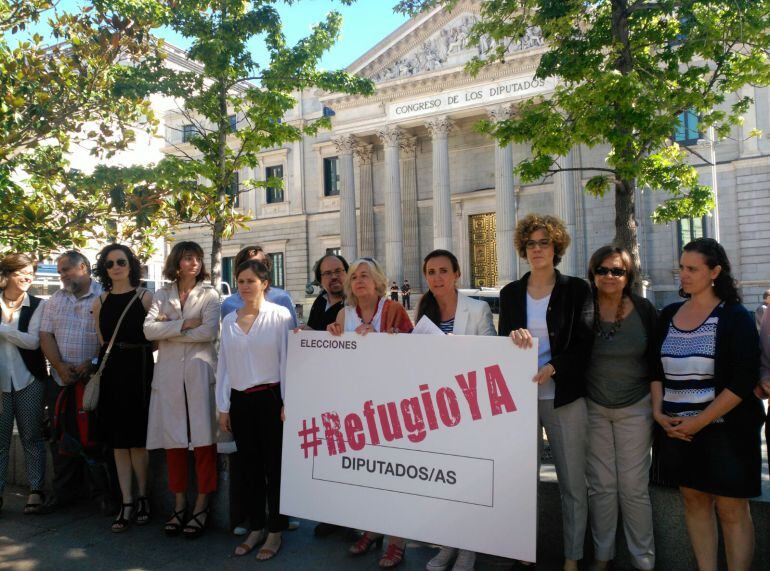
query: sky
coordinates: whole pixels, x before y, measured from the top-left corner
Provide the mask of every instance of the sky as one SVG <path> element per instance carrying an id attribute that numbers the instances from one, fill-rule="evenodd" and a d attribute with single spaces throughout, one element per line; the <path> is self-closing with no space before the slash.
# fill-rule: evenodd
<path id="1" fill-rule="evenodd" d="M 344 6 L 339 1 L 327 0 L 300 0 L 291 6 L 280 5 L 278 9 L 282 17 L 287 43 L 292 44 L 309 33 L 312 25 L 321 20 L 331 9 L 342 13 L 343 23 L 340 41 L 322 58 L 320 67 L 324 69 L 339 69 L 347 66 L 406 21 L 408 17 L 392 12 L 397 0 L 359 0 L 351 6 Z M 155 30 L 155 34 L 176 46 L 184 49 L 190 46 L 185 39 L 168 30 Z M 65 11 L 74 11 L 88 3 L 81 0 L 60 0 L 59 9 Z M 259 62 L 266 62 L 266 57 L 260 46 L 260 41 L 251 41 L 252 56 Z M 47 38 L 46 25 L 41 23 L 29 32 L 37 32 Z"/>

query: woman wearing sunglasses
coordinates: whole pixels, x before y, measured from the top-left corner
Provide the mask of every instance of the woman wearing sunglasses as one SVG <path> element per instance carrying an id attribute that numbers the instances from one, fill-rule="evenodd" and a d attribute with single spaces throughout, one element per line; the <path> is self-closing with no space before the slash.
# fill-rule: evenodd
<path id="1" fill-rule="evenodd" d="M 588 423 L 587 473 L 590 523 L 593 537 L 595 562 L 592 569 L 605 570 L 614 557 L 618 507 L 622 513 L 625 536 L 634 567 L 638 569 L 654 569 L 655 561 L 651 506 L 648 488 L 653 424 L 650 383 L 657 368 L 656 336 L 657 312 L 649 301 L 632 293 L 636 273 L 630 254 L 624 249 L 607 245 L 598 249 L 589 260 L 588 275 L 594 299 L 594 343 L 586 376 Z"/>
<path id="2" fill-rule="evenodd" d="M 102 442 L 113 449 L 122 499 L 121 509 L 110 530 L 116 533 L 126 531 L 132 522 L 138 525 L 146 525 L 150 519 L 150 505 L 147 496 L 147 479 L 148 457 L 146 448 L 149 400 L 153 371 L 152 348 L 143 331 L 144 321 L 152 302 L 152 294 L 140 287 L 141 263 L 129 247 L 118 244 L 109 244 L 98 255 L 94 274 L 106 293 L 94 300 L 93 312 L 101 349 L 99 359 L 104 359 L 107 347 L 114 334 L 114 342 L 102 373 L 98 411 L 98 424 Z M 133 477 L 139 494 L 135 502 L 133 496 Z M 125 310 L 125 315 L 118 328 L 118 323 Z"/>
<path id="3" fill-rule="evenodd" d="M 585 373 L 593 340 L 591 328 L 593 309 L 590 287 L 583 279 L 560 274 L 556 268 L 570 243 L 570 238 L 562 221 L 551 215 L 528 214 L 517 225 L 514 238 L 517 251 L 529 264 L 530 272 L 501 290 L 498 335 L 509 336 L 517 347 L 531 347 L 533 338 L 538 338 L 538 371 L 532 380 L 538 384 L 538 410 L 539 426 L 545 429 L 553 454 L 561 497 L 563 524 L 565 571 L 577 571 L 577 560 L 582 559 L 587 519 L 587 496 L 585 468 L 587 413 L 585 399 Z"/>

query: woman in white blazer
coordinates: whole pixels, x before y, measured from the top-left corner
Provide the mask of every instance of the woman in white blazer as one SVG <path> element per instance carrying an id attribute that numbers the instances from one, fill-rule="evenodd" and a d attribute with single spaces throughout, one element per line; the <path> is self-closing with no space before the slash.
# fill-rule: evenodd
<path id="1" fill-rule="evenodd" d="M 487 303 L 467 297 L 457 291 L 457 282 L 461 275 L 458 261 L 454 254 L 446 250 L 434 250 L 425 257 L 423 264 L 423 273 L 430 289 L 421 298 L 417 312 L 416 321 L 426 316 L 446 334 L 465 335 L 483 335 L 496 336 L 496 332 L 491 311 Z M 449 547 L 442 547 L 437 555 L 430 560 L 427 565 L 428 571 L 443 571 L 451 566 L 454 571 L 469 571 L 473 569 L 476 556 L 475 552 Z"/>
<path id="2" fill-rule="evenodd" d="M 147 449 L 166 449 L 169 488 L 175 495 L 175 510 L 163 528 L 168 536 L 182 533 L 188 538 L 200 537 L 208 522 L 208 495 L 217 489 L 216 458 L 216 422 L 213 392 L 217 357 L 215 345 L 219 332 L 220 298 L 215 288 L 201 282 L 208 277 L 203 261 L 203 251 L 196 242 L 179 242 L 174 246 L 165 263 L 164 276 L 172 281 L 156 293 L 144 324 L 144 332 L 147 339 L 160 342 L 153 376 L 147 437 Z M 188 451 L 191 447 L 194 451 L 198 494 L 191 519 L 186 519 Z"/>

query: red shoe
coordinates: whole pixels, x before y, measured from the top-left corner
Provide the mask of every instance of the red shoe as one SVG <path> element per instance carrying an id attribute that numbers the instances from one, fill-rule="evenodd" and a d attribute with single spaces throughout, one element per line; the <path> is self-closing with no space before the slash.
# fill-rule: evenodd
<path id="1" fill-rule="evenodd" d="M 393 568 L 399 565 L 403 561 L 405 554 L 405 545 L 400 546 L 392 542 L 389 542 L 388 547 L 379 562 L 379 568 Z"/>
<path id="2" fill-rule="evenodd" d="M 376 545 L 379 548 L 383 542 L 383 535 L 373 536 L 366 532 L 365 532 L 348 550 L 350 555 L 357 556 L 363 555 L 371 550 L 372 546 Z"/>

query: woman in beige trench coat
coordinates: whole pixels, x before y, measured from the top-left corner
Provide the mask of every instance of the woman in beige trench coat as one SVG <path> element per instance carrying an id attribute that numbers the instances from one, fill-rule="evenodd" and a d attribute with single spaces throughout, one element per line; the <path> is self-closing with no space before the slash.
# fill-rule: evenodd
<path id="1" fill-rule="evenodd" d="M 208 495 L 217 489 L 215 414 L 213 392 L 217 357 L 215 345 L 219 332 L 220 297 L 214 287 L 202 283 L 208 276 L 203 261 L 203 251 L 196 242 L 179 242 L 174 246 L 165 263 L 164 276 L 172 281 L 156 293 L 144 324 L 144 332 L 147 339 L 160 342 L 152 386 L 147 437 L 147 449 L 166 449 L 169 488 L 175 495 L 175 509 L 164 528 L 167 535 L 182 534 L 189 538 L 200 537 L 207 525 L 209 517 Z M 198 494 L 191 519 L 186 520 L 188 451 L 191 447 L 194 451 Z"/>

